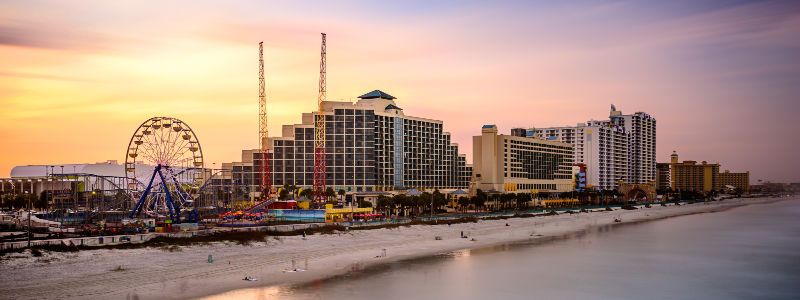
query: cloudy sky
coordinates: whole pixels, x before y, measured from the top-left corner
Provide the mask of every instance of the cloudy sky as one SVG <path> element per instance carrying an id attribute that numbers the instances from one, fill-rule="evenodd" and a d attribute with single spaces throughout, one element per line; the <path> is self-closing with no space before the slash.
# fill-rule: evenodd
<path id="1" fill-rule="evenodd" d="M 240 150 L 257 147 L 257 43 L 264 40 L 270 132 L 279 133 L 281 124 L 300 123 L 300 114 L 316 108 L 320 31 L 328 34 L 328 97 L 332 100 L 349 100 L 377 88 L 395 96 L 408 115 L 441 119 L 471 160 L 471 138 L 483 124 L 497 124 L 503 133 L 514 127 L 574 125 L 589 119 L 606 119 L 612 102 L 625 113 L 644 111 L 658 119 L 658 161 L 666 161 L 673 149 L 684 159 L 722 163 L 722 170 L 751 171 L 751 180 L 800 181 L 800 117 L 800 1 L 690 1 L 481 1 L 469 2 L 397 1 L 393 4 L 377 4 L 370 1 L 251 1 L 0 1 L 0 177 L 6 177 L 15 165 L 94 162 L 115 159 L 122 162 L 131 133 L 148 117 L 163 115 L 185 120 L 197 133 L 208 163 L 240 160 Z"/>

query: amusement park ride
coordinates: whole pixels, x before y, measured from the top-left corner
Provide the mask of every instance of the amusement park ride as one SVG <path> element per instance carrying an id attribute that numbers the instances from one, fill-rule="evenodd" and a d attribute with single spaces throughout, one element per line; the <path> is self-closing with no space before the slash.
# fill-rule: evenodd
<path id="1" fill-rule="evenodd" d="M 325 202 L 325 186 L 326 182 L 325 168 L 325 119 L 326 117 L 323 113 L 322 105 L 326 98 L 326 33 L 321 33 L 322 37 L 320 71 L 318 101 L 318 111 L 315 124 L 315 141 L 314 146 L 315 154 L 313 190 L 314 202 Z"/>
<path id="2" fill-rule="evenodd" d="M 127 186 L 127 191 L 131 199 L 137 199 L 130 215 L 131 218 L 143 215 L 156 218 L 167 212 L 172 223 L 181 223 L 181 213 L 186 213 L 189 220 L 197 217 L 193 209 L 192 204 L 199 194 L 199 187 L 204 181 L 204 164 L 202 150 L 196 135 L 188 125 L 182 121 L 172 117 L 154 117 L 146 121 L 139 126 L 131 138 L 127 151 L 125 166 Z M 152 172 L 137 172 L 137 165 L 144 165 L 153 167 Z"/>
<path id="3" fill-rule="evenodd" d="M 182 214 L 188 220 L 196 222 L 197 216 L 194 205 L 212 173 L 205 171 L 202 150 L 196 135 L 186 123 L 178 119 L 169 117 L 154 117 L 141 124 L 131 138 L 127 149 L 125 166 L 127 194 L 134 203 L 129 218 L 145 216 L 151 218 L 167 218 L 173 223 L 180 223 Z M 256 159 L 260 189 L 256 204 L 242 210 L 246 215 L 273 202 L 269 149 L 263 53 L 263 42 L 259 42 L 259 149 L 256 155 Z M 313 197 L 315 202 L 325 202 L 325 116 L 322 112 L 322 104 L 326 99 L 326 33 L 322 34 L 318 105 L 319 112 L 316 116 L 315 128 Z M 147 166 L 148 172 L 142 172 L 142 166 Z"/>
<path id="4" fill-rule="evenodd" d="M 268 131 L 267 124 L 268 116 L 266 108 L 266 100 L 264 74 L 263 51 L 263 42 L 259 42 L 259 47 L 259 133 L 259 143 L 260 147 L 258 155 L 260 157 L 259 164 L 260 191 L 259 202 L 244 211 L 250 212 L 271 202 L 271 185 L 272 181 L 268 150 L 269 150 Z"/>
<path id="5" fill-rule="evenodd" d="M 271 172 L 268 153 L 269 147 L 267 123 L 268 117 L 266 106 L 266 100 L 264 74 L 263 51 L 263 41 L 259 45 L 259 139 L 260 149 L 259 153 L 260 159 L 259 170 L 261 182 L 259 202 L 249 208 L 244 210 L 245 214 L 251 212 L 268 204 L 274 200 L 271 196 L 272 188 Z M 325 198 L 325 116 L 322 112 L 322 104 L 326 99 L 326 33 L 321 33 L 322 37 L 318 102 L 318 113 L 315 119 L 314 168 L 314 179 L 313 183 L 314 201 L 320 202 L 324 202 Z"/>

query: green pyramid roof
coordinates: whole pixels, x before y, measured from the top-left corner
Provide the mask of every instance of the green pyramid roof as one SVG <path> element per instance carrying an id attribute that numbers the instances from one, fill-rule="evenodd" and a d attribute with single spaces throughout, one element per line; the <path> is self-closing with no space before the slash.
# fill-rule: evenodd
<path id="1" fill-rule="evenodd" d="M 365 99 L 373 99 L 377 98 L 391 100 L 396 99 L 396 98 L 379 90 L 375 90 L 370 92 L 358 97 L 358 98 Z"/>

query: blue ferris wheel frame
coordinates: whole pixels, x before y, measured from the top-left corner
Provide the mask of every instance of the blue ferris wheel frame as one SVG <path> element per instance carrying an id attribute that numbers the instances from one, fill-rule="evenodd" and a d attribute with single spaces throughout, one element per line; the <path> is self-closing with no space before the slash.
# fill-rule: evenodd
<path id="1" fill-rule="evenodd" d="M 140 197 L 131 213 L 129 217 L 133 218 L 141 214 L 145 204 L 145 200 L 150 193 L 152 188 L 152 186 L 157 174 L 158 174 L 162 184 L 161 185 L 164 191 L 166 198 L 166 203 L 169 211 L 170 219 L 175 224 L 180 224 L 180 208 L 176 206 L 172 199 L 170 191 L 166 180 L 162 172 L 161 173 L 162 168 L 168 168 L 159 164 L 155 168 L 150 180 L 149 181 L 145 190 Z M 177 187 L 177 191 L 183 195 L 188 196 L 182 189 L 174 175 L 171 179 L 174 181 Z M 153 210 L 155 210 L 158 201 L 154 201 L 151 205 Z"/>

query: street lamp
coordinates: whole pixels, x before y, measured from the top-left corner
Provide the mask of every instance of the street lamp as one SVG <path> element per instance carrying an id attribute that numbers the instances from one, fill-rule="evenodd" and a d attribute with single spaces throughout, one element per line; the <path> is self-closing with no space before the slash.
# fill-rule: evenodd
<path id="1" fill-rule="evenodd" d="M 28 198 L 28 224 L 27 228 L 28 234 L 27 233 L 28 243 L 28 247 L 32 246 L 31 245 L 31 198 L 27 196 L 25 197 Z M 23 192 L 26 194 L 28 194 L 27 190 Z"/>
<path id="2" fill-rule="evenodd" d="M 64 177 L 63 179 L 64 173 L 64 166 L 62 165 L 60 166 L 61 170 L 61 176 L 59 177 L 60 181 L 58 185 L 60 189 L 63 185 L 63 183 Z M 62 203 L 62 207 L 64 203 L 64 201 L 63 200 Z"/>
<path id="3" fill-rule="evenodd" d="M 50 168 L 50 185 L 48 202 L 53 200 L 53 192 L 55 188 L 54 175 L 54 165 L 51 165 Z"/>
<path id="4" fill-rule="evenodd" d="M 353 193 L 352 198 L 350 203 L 351 209 L 351 213 L 350 217 L 351 225 L 353 224 L 354 218 L 354 206 L 356 199 L 355 193 L 354 195 Z"/>
<path id="5" fill-rule="evenodd" d="M 433 208 L 434 202 L 433 204 L 434 199 L 433 194 L 430 195 L 431 205 L 431 218 L 433 217 L 434 207 Z"/>

